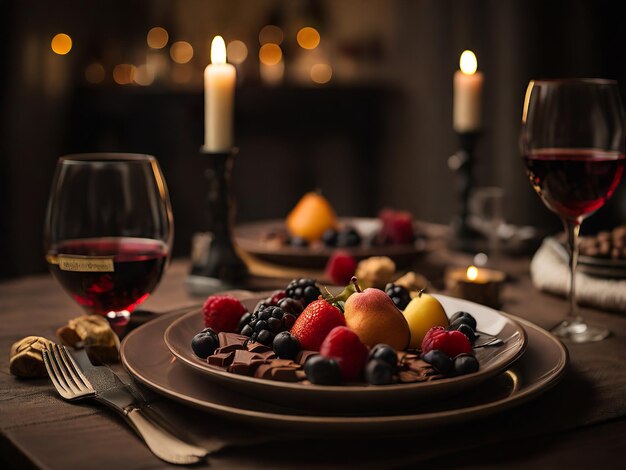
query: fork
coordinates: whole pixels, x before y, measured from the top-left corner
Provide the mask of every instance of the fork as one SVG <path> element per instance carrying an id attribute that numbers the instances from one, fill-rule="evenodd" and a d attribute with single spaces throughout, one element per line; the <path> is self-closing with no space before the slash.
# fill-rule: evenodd
<path id="1" fill-rule="evenodd" d="M 121 384 L 113 389 L 100 393 L 96 390 L 64 346 L 53 343 L 42 351 L 43 360 L 49 376 L 55 388 L 62 397 L 69 401 L 92 398 L 111 407 L 121 414 L 157 457 L 169 463 L 176 464 L 191 464 L 199 462 L 206 457 L 207 453 L 206 449 L 185 443 L 147 417 L 137 401 L 125 385 Z"/>

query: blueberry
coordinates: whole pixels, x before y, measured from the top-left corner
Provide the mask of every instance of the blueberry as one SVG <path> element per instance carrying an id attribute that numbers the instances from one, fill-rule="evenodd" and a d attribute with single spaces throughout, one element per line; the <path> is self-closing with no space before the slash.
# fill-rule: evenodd
<path id="1" fill-rule="evenodd" d="M 350 227 L 346 227 L 339 232 L 337 238 L 337 247 L 353 247 L 357 246 L 361 244 L 362 239 L 360 235 L 354 228 Z"/>
<path id="2" fill-rule="evenodd" d="M 241 330 L 241 332 L 240 332 L 242 335 L 250 337 L 253 334 L 254 330 L 249 325 L 245 325 Z"/>
<path id="3" fill-rule="evenodd" d="M 474 330 L 468 325 L 464 323 L 463 323 L 456 325 L 455 329 L 460 332 L 464 334 L 469 340 L 469 341 L 473 343 L 476 339 L 476 335 Z"/>
<path id="4" fill-rule="evenodd" d="M 274 339 L 272 345 L 274 351 L 279 358 L 284 359 L 294 359 L 300 350 L 300 344 L 297 338 L 292 335 L 289 331 L 284 331 L 277 334 Z"/>
<path id="5" fill-rule="evenodd" d="M 386 344 L 381 343 L 374 346 L 371 350 L 369 354 L 368 360 L 380 360 L 387 363 L 395 369 L 397 365 L 397 354 L 395 349 L 390 346 Z"/>
<path id="6" fill-rule="evenodd" d="M 335 360 L 325 358 L 322 356 L 314 356 L 308 360 L 304 365 L 304 370 L 308 380 L 315 384 L 322 385 L 334 385 L 340 383 L 341 378 L 339 366 Z"/>
<path id="7" fill-rule="evenodd" d="M 256 323 L 255 327 L 255 331 L 258 332 L 262 331 L 263 330 L 267 330 L 269 326 L 268 327 L 268 323 L 264 320 L 260 320 Z"/>
<path id="8" fill-rule="evenodd" d="M 457 375 L 462 375 L 472 373 L 478 371 L 479 367 L 478 361 L 473 355 L 467 354 L 460 354 L 455 357 L 453 364 L 454 372 Z"/>
<path id="9" fill-rule="evenodd" d="M 477 322 L 473 316 L 467 312 L 461 311 L 457 311 L 450 319 L 450 323 L 452 324 L 460 320 L 460 323 L 464 323 L 471 327 L 472 329 L 476 330 L 477 326 Z"/>
<path id="10" fill-rule="evenodd" d="M 238 331 L 241 331 L 244 327 L 244 326 L 248 324 L 252 316 L 249 312 L 246 312 L 240 319 L 238 325 Z"/>
<path id="11" fill-rule="evenodd" d="M 328 229 L 323 233 L 322 237 L 322 241 L 326 247 L 333 247 L 337 245 L 337 240 L 338 234 L 336 230 L 331 228 L 332 229 Z"/>
<path id="12" fill-rule="evenodd" d="M 278 332 L 282 328 L 282 324 L 281 320 L 277 318 L 271 317 L 268 321 L 268 325 L 271 331 L 274 332 Z"/>
<path id="13" fill-rule="evenodd" d="M 422 356 L 422 359 L 432 365 L 439 372 L 444 375 L 451 371 L 453 363 L 449 356 L 443 352 L 439 350 L 431 350 Z"/>
<path id="14" fill-rule="evenodd" d="M 393 383 L 393 376 L 395 368 L 385 361 L 380 359 L 373 359 L 368 362 L 365 369 L 365 378 L 368 383 L 374 385 L 384 385 Z"/>
<path id="15" fill-rule="evenodd" d="M 266 329 L 259 331 L 257 338 L 257 341 L 263 344 L 269 344 L 272 338 L 272 336 L 271 332 Z"/>
<path id="16" fill-rule="evenodd" d="M 217 334 L 209 328 L 208 328 L 194 336 L 191 343 L 192 349 L 195 355 L 203 359 L 205 359 L 209 356 L 213 354 L 216 348 L 219 347 L 219 342 Z"/>

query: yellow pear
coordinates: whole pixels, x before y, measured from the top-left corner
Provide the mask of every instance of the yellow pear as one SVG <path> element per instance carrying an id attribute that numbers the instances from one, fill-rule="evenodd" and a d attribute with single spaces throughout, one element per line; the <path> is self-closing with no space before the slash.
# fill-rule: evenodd
<path id="1" fill-rule="evenodd" d="M 324 232 L 328 229 L 337 227 L 337 217 L 334 210 L 326 198 L 316 192 L 310 192 L 304 195 L 288 215 L 286 219 L 286 225 L 287 229 L 291 235 L 301 237 L 309 241 L 320 240 Z"/>
<path id="2" fill-rule="evenodd" d="M 436 298 L 431 295 L 420 292 L 419 296 L 414 297 L 402 312 L 409 326 L 411 336 L 409 348 L 413 349 L 417 349 L 421 347 L 422 340 L 429 329 L 435 326 L 440 326 L 445 327 L 449 326 L 449 320 L 442 305 Z"/>
<path id="3" fill-rule="evenodd" d="M 382 343 L 388 344 L 397 350 L 405 350 L 409 342 L 410 334 L 408 325 L 401 312 L 386 293 L 379 289 L 373 288 L 366 288 L 362 292 L 354 276 L 351 282 L 355 285 L 356 291 L 345 301 L 344 313 L 346 325 L 358 335 L 361 341 L 369 347 Z"/>

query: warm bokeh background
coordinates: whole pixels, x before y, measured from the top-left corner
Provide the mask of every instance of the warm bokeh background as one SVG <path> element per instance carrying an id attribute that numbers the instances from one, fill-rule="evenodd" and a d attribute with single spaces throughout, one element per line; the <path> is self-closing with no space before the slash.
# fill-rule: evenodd
<path id="1" fill-rule="evenodd" d="M 485 81 L 483 108 L 484 134 L 480 143 L 476 172 L 479 185 L 501 186 L 506 192 L 505 206 L 507 222 L 558 227 L 555 216 L 548 213 L 527 183 L 518 149 L 519 120 L 527 80 L 542 77 L 602 77 L 618 79 L 626 97 L 626 6 L 624 2 L 581 0 L 406 0 L 283 0 L 213 0 L 71 1 L 5 0 L 0 3 L 0 209 L 0 277 L 12 276 L 45 270 L 42 249 L 42 223 L 56 157 L 70 152 L 123 151 L 154 154 L 159 159 L 169 185 L 176 223 L 175 255 L 188 255 L 192 232 L 202 229 L 203 178 L 194 171 L 203 139 L 203 106 L 202 69 L 208 64 L 210 39 L 217 34 L 224 35 L 232 60 L 239 61 L 236 106 L 236 142 L 241 151 L 236 161 L 235 182 L 239 222 L 284 216 L 304 191 L 320 187 L 341 215 L 374 215 L 384 205 L 411 210 L 418 219 L 447 223 L 457 208 L 453 177 L 446 160 L 458 147 L 452 127 L 452 77 L 463 49 L 475 50 Z M 587 223 L 590 231 L 626 220 L 626 185 L 622 185 L 611 202 Z M 278 42 L 283 56 L 278 67 L 261 66 L 259 53 L 262 42 Z M 295 37 L 305 25 L 318 30 L 321 40 L 313 50 L 300 47 Z M 147 32 L 157 25 L 168 30 L 168 44 L 159 50 L 148 47 Z M 70 35 L 74 44 L 67 55 L 58 55 L 51 50 L 51 40 L 58 32 Z"/>

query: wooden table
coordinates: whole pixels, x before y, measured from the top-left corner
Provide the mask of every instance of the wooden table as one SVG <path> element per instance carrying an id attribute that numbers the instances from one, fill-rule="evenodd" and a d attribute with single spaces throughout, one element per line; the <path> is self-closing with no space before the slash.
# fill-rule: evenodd
<path id="1" fill-rule="evenodd" d="M 608 326 L 613 336 L 601 343 L 569 346 L 572 366 L 562 382 L 544 395 L 521 407 L 484 420 L 451 427 L 423 436 L 408 436 L 391 440 L 378 436 L 356 439 L 346 436 L 340 440 L 300 439 L 295 428 L 291 436 L 270 436 L 269 443 L 255 443 L 255 433 L 268 437 L 266 431 L 216 418 L 164 400 L 164 405 L 193 429 L 209 434 L 213 447 L 210 465 L 222 468 L 290 468 L 294 467 L 327 468 L 350 465 L 366 468 L 381 468 L 423 465 L 453 467 L 603 467 L 622 466 L 626 451 L 626 315 L 583 308 L 585 319 Z M 70 404 L 60 400 L 47 379 L 19 380 L 8 374 L 9 347 L 14 341 L 31 334 L 54 338 L 55 329 L 79 313 L 77 307 L 48 274 L 0 283 L 0 371 L 0 467 L 5 468 L 162 468 L 168 466 L 155 458 L 118 417 L 108 411 L 90 404 Z M 537 292 L 530 283 L 527 258 L 501 259 L 499 264 L 512 277 L 505 290 L 503 310 L 521 316 L 547 328 L 557 323 L 567 308 L 565 300 Z M 172 263 L 156 293 L 146 303 L 144 308 L 162 312 L 203 301 L 187 294 L 183 285 L 189 265 L 184 259 Z M 417 263 L 416 269 L 439 281 L 446 265 L 468 265 L 469 258 L 439 245 Z M 488 428 L 497 430 L 483 441 L 480 430 Z"/>

